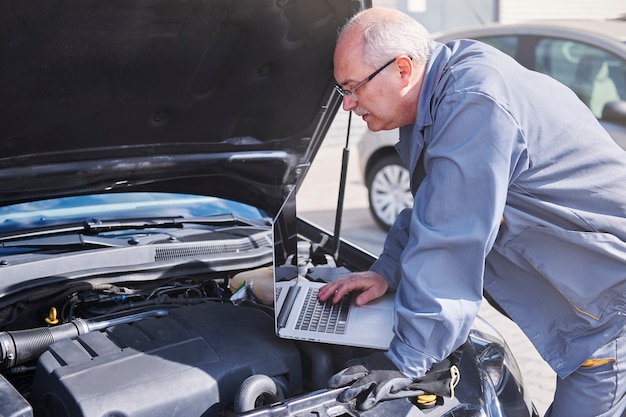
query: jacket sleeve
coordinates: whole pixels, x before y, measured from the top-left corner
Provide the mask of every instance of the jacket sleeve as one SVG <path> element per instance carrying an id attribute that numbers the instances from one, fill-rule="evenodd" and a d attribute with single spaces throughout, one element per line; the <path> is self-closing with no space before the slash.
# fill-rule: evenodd
<path id="1" fill-rule="evenodd" d="M 390 289 L 396 291 L 401 278 L 400 258 L 408 240 L 409 230 L 412 209 L 408 208 L 401 211 L 387 234 L 383 248 L 383 252 L 370 268 L 370 270 L 377 272 L 386 279 Z"/>
<path id="2" fill-rule="evenodd" d="M 417 190 L 412 210 L 404 212 L 392 228 L 379 261 L 373 265 L 373 269 L 385 276 L 391 288 L 396 289 L 395 335 L 387 355 L 404 373 L 415 378 L 422 376 L 434 363 L 442 360 L 465 341 L 482 300 L 482 288 L 485 259 L 495 240 L 503 213 L 509 184 L 525 147 L 523 137 L 510 113 L 493 99 L 480 93 L 462 92 L 446 98 L 440 105 L 433 125 L 425 129 L 424 136 L 426 144 L 423 157 L 426 175 Z"/>

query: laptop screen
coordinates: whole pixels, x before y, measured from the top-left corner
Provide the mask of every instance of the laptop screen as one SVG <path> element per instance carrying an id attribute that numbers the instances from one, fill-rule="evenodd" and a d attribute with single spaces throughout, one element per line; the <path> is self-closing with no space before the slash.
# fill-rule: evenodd
<path id="1" fill-rule="evenodd" d="M 333 262 L 313 266 L 311 260 L 312 242 L 299 239 L 296 214 L 295 193 L 292 192 L 273 221 L 273 246 L 274 250 L 273 265 L 275 304 L 275 331 L 278 337 L 284 338 L 383 349 L 387 349 L 393 336 L 393 295 L 389 294 L 365 306 L 356 307 L 350 303 L 350 294 L 346 295 L 344 302 L 334 304 L 329 302 L 321 304 L 317 299 L 317 290 L 326 283 L 350 273 L 348 269 Z"/>
<path id="2" fill-rule="evenodd" d="M 291 191 L 285 202 L 275 218 L 272 225 L 274 254 L 273 258 L 275 302 L 275 328 L 277 335 L 279 329 L 284 326 L 286 315 L 290 309 L 295 295 L 289 294 L 289 290 L 293 291 L 297 283 L 298 273 L 298 241 L 296 211 L 295 192 Z"/>

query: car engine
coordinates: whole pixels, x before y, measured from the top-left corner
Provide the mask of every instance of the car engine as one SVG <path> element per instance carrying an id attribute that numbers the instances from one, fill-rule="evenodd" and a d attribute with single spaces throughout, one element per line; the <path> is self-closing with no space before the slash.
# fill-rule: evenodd
<path id="1" fill-rule="evenodd" d="M 0 331 L 0 351 L 4 360 L 0 383 L 5 401 L 0 410 L 2 415 L 27 415 L 15 411 L 31 406 L 35 416 L 63 417 L 70 416 L 224 416 L 243 411 L 236 403 L 249 400 L 241 397 L 261 394 L 253 381 L 242 388 L 242 384 L 255 375 L 268 376 L 278 388 L 282 397 L 302 392 L 303 381 L 301 352 L 296 342 L 280 339 L 275 335 L 273 313 L 270 307 L 248 300 L 232 303 L 223 287 L 226 280 L 187 278 L 160 282 L 156 289 L 146 288 L 147 283 L 98 284 L 96 289 L 85 289 L 85 283 L 76 286 L 82 290 L 65 289 L 36 304 L 22 304 L 21 313 L 25 317 L 65 300 L 58 314 L 61 319 L 56 326 L 25 327 L 26 318 L 21 320 L 17 330 Z M 19 392 L 9 398 L 14 386 Z M 15 410 L 2 408 L 12 403 Z M 50 311 L 46 321 L 52 317 Z"/>
<path id="2" fill-rule="evenodd" d="M 31 399 L 36 415 L 53 417 L 121 415 L 144 416 L 166 415 L 171 416 L 215 416 L 233 400 L 242 383 L 249 375 L 260 374 L 281 379 L 290 390 L 299 391 L 301 384 L 300 359 L 295 345 L 274 337 L 273 319 L 260 310 L 219 303 L 209 303 L 173 309 L 165 317 L 157 317 L 112 327 L 103 332 L 89 332 L 74 339 L 54 343 L 40 358 L 34 378 Z"/>

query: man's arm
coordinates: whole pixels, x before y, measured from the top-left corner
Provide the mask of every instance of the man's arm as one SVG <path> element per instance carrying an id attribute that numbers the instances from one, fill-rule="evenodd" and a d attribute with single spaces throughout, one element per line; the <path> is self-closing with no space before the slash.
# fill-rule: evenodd
<path id="1" fill-rule="evenodd" d="M 525 145 L 517 124 L 508 111 L 491 98 L 483 94 L 462 92 L 446 98 L 451 101 L 441 103 L 425 147 L 424 162 L 426 176 L 418 188 L 408 227 L 408 238 L 399 260 L 400 276 L 397 289 L 394 337 L 387 355 L 406 374 L 414 378 L 422 376 L 433 364 L 442 360 L 465 341 L 482 300 L 482 289 L 485 258 L 495 240 L 506 201 L 509 182 L 519 155 Z"/>
<path id="2" fill-rule="evenodd" d="M 385 278 L 390 289 L 396 291 L 401 278 L 401 256 L 408 242 L 412 208 L 406 208 L 400 212 L 388 233 L 385 240 L 382 253 L 376 261 L 370 266 L 370 271 L 375 272 Z"/>

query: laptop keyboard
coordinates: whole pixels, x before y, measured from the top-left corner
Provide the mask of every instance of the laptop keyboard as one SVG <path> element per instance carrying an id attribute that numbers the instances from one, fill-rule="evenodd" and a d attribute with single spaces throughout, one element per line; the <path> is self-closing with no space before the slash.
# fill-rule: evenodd
<path id="1" fill-rule="evenodd" d="M 323 303 L 318 300 L 318 289 L 314 288 L 309 288 L 305 299 L 305 303 L 301 311 L 296 324 L 296 329 L 320 332 L 324 333 L 345 334 L 346 330 L 347 320 L 351 300 L 349 294 L 343 297 L 339 303 L 333 304 L 329 301 Z"/>

